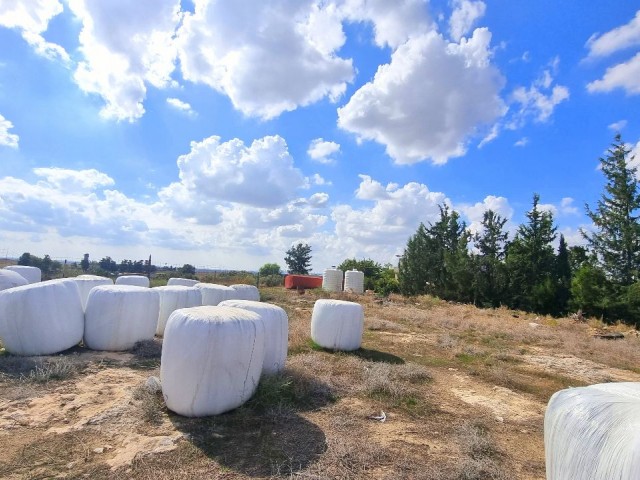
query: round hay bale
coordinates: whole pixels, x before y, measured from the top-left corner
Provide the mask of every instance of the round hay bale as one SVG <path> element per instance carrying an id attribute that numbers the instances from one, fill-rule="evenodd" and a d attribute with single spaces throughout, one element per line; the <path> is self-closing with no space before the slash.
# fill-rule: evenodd
<path id="1" fill-rule="evenodd" d="M 77 345 L 82 340 L 84 328 L 84 315 L 81 300 L 76 282 L 71 279 L 58 279 L 15 287 L 0 292 L 0 337 L 6 350 L 17 355 L 47 355 L 57 353 Z"/>
<path id="2" fill-rule="evenodd" d="M 640 383 L 602 383 L 585 387 L 565 389 L 555 393 L 549 401 L 544 420 L 544 436 L 546 463 L 546 479 L 551 480 L 578 479 L 607 480 L 612 479 L 640 479 Z"/>
<path id="3" fill-rule="evenodd" d="M 156 335 L 163 336 L 166 324 L 169 317 L 174 311 L 179 309 L 200 306 L 202 305 L 201 295 L 200 290 L 194 287 L 190 287 L 177 285 L 170 286 L 155 287 L 151 289 L 160 293 L 160 304 L 156 330 Z"/>
<path id="4" fill-rule="evenodd" d="M 118 277 L 115 282 L 116 285 L 129 285 L 142 287 L 149 288 L 150 284 L 149 278 L 145 276 L 141 275 L 124 275 Z"/>
<path id="5" fill-rule="evenodd" d="M 209 305 L 214 306 L 223 301 L 234 298 L 236 294 L 236 290 L 230 287 L 222 285 L 206 283 L 197 283 L 194 287 L 200 290 L 202 297 L 202 306 Z"/>
<path id="6" fill-rule="evenodd" d="M 256 286 L 250 285 L 240 284 L 230 285 L 236 292 L 234 299 L 246 300 L 255 301 L 260 301 L 260 295 L 258 290 Z"/>
<path id="7" fill-rule="evenodd" d="M 277 373 L 283 369 L 286 361 L 288 344 L 288 317 L 285 311 L 280 307 L 271 304 L 253 301 L 243 300 L 227 300 L 220 303 L 220 306 L 234 307 L 239 308 L 257 313 L 263 320 L 265 331 L 265 336 L 264 359 L 262 373 L 268 375 Z"/>
<path id="8" fill-rule="evenodd" d="M 194 417 L 220 414 L 238 407 L 248 400 L 254 393 L 260 378 L 264 353 L 264 327 L 261 317 L 256 313 L 237 308 L 214 306 L 203 306 L 178 310 L 173 313 L 167 323 L 161 359 L 160 373 L 163 396 L 169 409 L 181 415 Z"/>
<path id="9" fill-rule="evenodd" d="M 94 287 L 88 297 L 85 315 L 85 322 L 84 341 L 87 347 L 94 350 L 120 351 L 131 349 L 136 342 L 153 339 L 156 330 L 160 301 L 160 293 L 149 288 L 129 285 L 105 285 Z"/>
<path id="10" fill-rule="evenodd" d="M 360 348 L 361 344 L 364 326 L 364 309 L 359 303 L 338 300 L 320 299 L 315 302 L 311 322 L 311 339 L 323 348 L 345 351 L 351 351 Z"/>
<path id="11" fill-rule="evenodd" d="M 5 269 L 13 271 L 19 274 L 25 278 L 29 283 L 36 283 L 41 282 L 42 276 L 40 268 L 32 266 L 16 265 L 12 265 L 10 266 L 6 266 Z"/>
<path id="12" fill-rule="evenodd" d="M 169 278 L 167 284 L 167 286 L 183 286 L 192 287 L 196 285 L 196 284 L 200 282 L 198 280 L 182 278 Z"/>
<path id="13" fill-rule="evenodd" d="M 29 283 L 23 276 L 16 272 L 11 270 L 3 269 L 0 272 L 0 291 L 19 286 L 26 285 Z"/>
<path id="14" fill-rule="evenodd" d="M 93 288 L 97 286 L 108 285 L 113 285 L 113 281 L 109 278 L 100 276 L 92 275 L 81 275 L 73 278 L 73 280 L 77 283 L 80 294 L 83 309 L 86 309 L 87 300 L 90 293 Z"/>

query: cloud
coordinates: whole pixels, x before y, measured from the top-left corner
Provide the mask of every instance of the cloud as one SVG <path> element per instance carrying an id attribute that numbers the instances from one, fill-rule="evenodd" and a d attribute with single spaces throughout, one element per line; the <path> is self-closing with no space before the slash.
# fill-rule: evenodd
<path id="1" fill-rule="evenodd" d="M 589 49 L 589 57 L 603 57 L 624 49 L 635 46 L 640 45 L 640 9 L 631 21 L 624 25 L 615 28 L 601 35 L 593 34 L 586 44 Z"/>
<path id="2" fill-rule="evenodd" d="M 559 61 L 557 57 L 550 63 L 549 68 L 545 69 L 540 77 L 533 82 L 529 88 L 521 87 L 516 88 L 511 95 L 513 104 L 518 105 L 507 128 L 516 129 L 523 126 L 528 118 L 532 118 L 536 122 L 545 122 L 549 120 L 554 111 L 556 106 L 569 98 L 569 89 L 565 86 L 557 85 L 553 85 L 554 78 Z"/>
<path id="3" fill-rule="evenodd" d="M 319 163 L 326 164 L 332 164 L 336 161 L 331 157 L 335 154 L 340 153 L 340 145 L 337 143 L 329 141 L 325 141 L 321 138 L 316 138 L 310 144 L 307 153 L 311 159 Z"/>
<path id="4" fill-rule="evenodd" d="M 406 42 L 409 38 L 427 33 L 435 27 L 428 13 L 426 0 L 346 0 L 340 10 L 345 19 L 354 22 L 371 22 L 374 29 L 374 40 L 376 45 L 382 48 L 387 47 L 395 49 Z"/>
<path id="5" fill-rule="evenodd" d="M 180 99 L 174 98 L 167 98 L 166 101 L 169 106 L 173 108 L 190 116 L 195 116 L 196 112 L 194 111 L 189 103 L 181 101 Z"/>
<path id="6" fill-rule="evenodd" d="M 63 4 L 57 0 L 31 0 L 27 2 L 13 1 L 7 1 L 0 3 L 0 26 L 19 30 L 23 38 L 34 50 L 38 54 L 46 58 L 53 60 L 59 59 L 66 63 L 70 61 L 69 54 L 59 45 L 46 41 L 42 35 L 48 28 L 49 21 L 63 11 Z"/>
<path id="7" fill-rule="evenodd" d="M 4 145 L 8 147 L 18 149 L 19 137 L 17 134 L 10 133 L 9 130 L 13 128 L 13 123 L 0 114 L 0 146 Z"/>
<path id="8" fill-rule="evenodd" d="M 316 173 L 311 176 L 310 181 L 315 185 L 322 186 L 326 185 L 329 186 L 333 185 L 331 181 L 327 180 L 320 175 Z"/>
<path id="9" fill-rule="evenodd" d="M 326 97 L 334 102 L 341 96 L 354 76 L 352 61 L 338 57 L 337 52 L 345 40 L 339 17 L 331 3 L 319 7 L 313 2 L 301 2 L 292 0 L 219 2 L 195 0 L 195 13 L 185 13 L 183 23 L 178 32 L 179 56 L 184 80 L 204 84 L 228 96 L 235 107 L 246 115 L 269 119 L 291 110 L 316 102 Z"/>
<path id="10" fill-rule="evenodd" d="M 565 197 L 561 199 L 560 208 L 559 210 L 561 214 L 566 215 L 577 215 L 579 212 L 577 207 L 573 205 L 574 199 L 570 197 Z"/>
<path id="11" fill-rule="evenodd" d="M 621 63 L 607 69 L 602 79 L 596 80 L 587 84 L 587 89 L 590 93 L 605 92 L 609 92 L 615 89 L 620 88 L 630 95 L 636 94 L 640 94 L 640 83 L 637 78 L 640 78 L 640 51 L 633 58 L 626 62 Z"/>
<path id="12" fill-rule="evenodd" d="M 625 128 L 627 124 L 627 120 L 621 120 L 608 125 L 609 129 L 615 132 L 619 132 Z"/>
<path id="13" fill-rule="evenodd" d="M 529 139 L 527 137 L 523 137 L 514 143 L 514 146 L 520 147 L 524 147 L 525 146 L 529 143 Z"/>
<path id="14" fill-rule="evenodd" d="M 69 8 L 82 24 L 79 40 L 83 60 L 78 63 L 74 78 L 80 88 L 85 92 L 99 95 L 105 103 L 101 111 L 102 116 L 109 119 L 134 121 L 144 115 L 144 101 L 148 84 L 161 89 L 171 84 L 171 75 L 175 68 L 176 50 L 174 38 L 175 30 L 181 18 L 179 0 L 139 0 L 135 2 L 101 2 L 89 0 L 68 0 Z"/>
<path id="15" fill-rule="evenodd" d="M 428 159 L 437 164 L 444 164 L 451 158 L 465 154 L 467 140 L 476 133 L 479 127 L 492 123 L 503 114 L 504 106 L 498 94 L 504 83 L 503 77 L 490 62 L 490 31 L 477 28 L 470 39 L 462 39 L 460 43 L 447 43 L 442 36 L 434 32 L 411 38 L 394 52 L 390 63 L 379 67 L 374 79 L 360 88 L 342 108 L 338 109 L 338 126 L 357 135 L 360 140 L 373 140 L 386 146 L 387 153 L 399 164 L 411 164 Z"/>
<path id="16" fill-rule="evenodd" d="M 468 229 L 473 233 L 481 231 L 483 218 L 486 211 L 491 210 L 509 221 L 513 218 L 514 211 L 506 197 L 489 195 L 481 202 L 476 203 L 472 205 L 456 205 L 455 208 L 463 214 L 467 219 L 469 223 Z"/>
<path id="17" fill-rule="evenodd" d="M 458 41 L 464 36 L 468 34 L 475 23 L 478 19 L 485 15 L 486 7 L 485 3 L 481 1 L 461 0 L 455 0 L 454 3 L 455 8 L 449 20 L 449 28 L 451 37 L 453 40 Z"/>
<path id="18" fill-rule="evenodd" d="M 36 168 L 32 170 L 36 175 L 45 179 L 48 184 L 58 189 L 68 191 L 92 191 L 100 187 L 111 186 L 115 184 L 114 180 L 107 175 L 94 169 L 82 170 L 74 170 L 55 167 L 49 168 Z"/>
<path id="19" fill-rule="evenodd" d="M 266 137 L 254 141 L 247 147 L 239 138 L 222 143 L 220 137 L 212 136 L 198 142 L 191 142 L 191 152 L 179 157 L 177 162 L 182 186 L 187 190 L 192 197 L 264 207 L 280 206 L 296 197 L 296 190 L 305 186 L 305 180 L 300 170 L 294 167 L 293 159 L 288 151 L 286 142 L 279 136 Z"/>

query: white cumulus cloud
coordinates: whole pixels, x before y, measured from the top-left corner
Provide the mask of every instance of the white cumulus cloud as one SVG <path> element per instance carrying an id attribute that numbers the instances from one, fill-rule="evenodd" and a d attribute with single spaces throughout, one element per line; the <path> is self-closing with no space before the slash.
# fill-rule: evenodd
<path id="1" fill-rule="evenodd" d="M 174 40 L 175 30 L 181 18 L 179 0 L 140 0 L 134 1 L 68 0 L 69 8 L 82 23 L 82 29 L 79 38 L 83 60 L 76 66 L 75 79 L 80 88 L 85 92 L 99 95 L 105 103 L 100 115 L 110 119 L 134 121 L 144 114 L 143 102 L 146 96 L 147 84 L 161 89 L 171 83 L 171 75 L 175 67 L 175 61 L 177 53 Z"/>
<path id="2" fill-rule="evenodd" d="M 49 21 L 63 11 L 63 4 L 57 0 L 31 0 L 27 1 L 7 0 L 0 3 L 0 25 L 9 28 L 14 28 L 20 31 L 23 38 L 38 54 L 50 59 L 59 59 L 65 62 L 70 61 L 69 56 L 61 45 L 46 41 L 42 34 L 48 29 Z"/>
<path id="3" fill-rule="evenodd" d="M 234 2 L 195 0 L 195 13 L 185 13 L 184 21 L 178 33 L 179 55 L 184 79 L 209 86 L 229 97 L 235 108 L 247 115 L 268 119 L 301 106 L 308 105 L 326 97 L 336 101 L 355 75 L 351 60 L 340 58 L 336 53 L 345 41 L 340 22 L 331 4 L 320 7 L 309 1 L 279 0 L 260 2 L 241 0 Z"/>
<path id="4" fill-rule="evenodd" d="M 278 136 L 265 137 L 254 141 L 248 146 L 236 138 L 222 143 L 220 137 L 212 136 L 198 142 L 191 142 L 191 152 L 179 157 L 177 162 L 182 186 L 195 198 L 213 199 L 224 202 L 231 202 L 262 207 L 272 207 L 284 204 L 296 197 L 296 190 L 305 186 L 305 180 L 301 172 L 295 166 L 284 139 Z"/>
<path id="5" fill-rule="evenodd" d="M 465 153 L 467 140 L 476 133 L 479 127 L 490 124 L 503 114 L 504 106 L 499 94 L 504 82 L 502 75 L 490 62 L 490 47 L 491 33 L 485 28 L 475 29 L 471 39 L 462 39 L 460 43 L 449 43 L 435 31 L 410 39 L 393 53 L 390 63 L 379 67 L 374 79 L 359 89 L 344 107 L 338 110 L 338 123 L 340 127 L 357 135 L 360 139 L 373 140 L 386 146 L 387 153 L 399 164 L 410 164 L 429 159 L 435 163 L 442 164 Z"/>
<path id="6" fill-rule="evenodd" d="M 635 46 L 640 45 L 640 10 L 638 10 L 632 20 L 626 24 L 615 28 L 601 35 L 595 34 L 588 40 L 587 45 L 590 57 L 603 57 L 624 49 Z"/>
<path id="7" fill-rule="evenodd" d="M 331 164 L 335 163 L 333 155 L 340 153 L 340 146 L 337 142 L 327 141 L 321 138 L 316 138 L 310 144 L 307 153 L 311 159 L 319 163 L 327 164 Z"/>
<path id="8" fill-rule="evenodd" d="M 181 100 L 177 98 L 170 98 L 172 97 L 166 99 L 167 104 L 173 108 L 190 116 L 196 115 L 196 113 L 193 109 L 190 104 Z"/>
<path id="9" fill-rule="evenodd" d="M 601 92 L 609 92 L 615 89 L 620 88 L 624 90 L 628 94 L 640 94 L 640 51 L 634 57 L 627 61 L 608 68 L 602 78 L 594 81 L 587 84 L 587 89 L 590 93 Z"/>
<path id="10" fill-rule="evenodd" d="M 75 191 L 92 191 L 99 187 L 105 187 L 114 185 L 115 181 L 107 175 L 95 169 L 77 170 L 55 167 L 48 168 L 36 168 L 32 170 L 36 175 L 45 179 L 47 183 L 60 190 Z"/>
<path id="11" fill-rule="evenodd" d="M 16 134 L 8 132 L 13 128 L 13 123 L 0 114 L 0 146 L 2 145 L 13 148 L 18 148 L 19 140 L 19 136 Z"/>
<path id="12" fill-rule="evenodd" d="M 461 0 L 455 0 L 454 3 L 455 8 L 449 20 L 449 27 L 452 40 L 458 41 L 470 32 L 476 21 L 484 15 L 486 10 L 486 5 L 483 1 Z"/>

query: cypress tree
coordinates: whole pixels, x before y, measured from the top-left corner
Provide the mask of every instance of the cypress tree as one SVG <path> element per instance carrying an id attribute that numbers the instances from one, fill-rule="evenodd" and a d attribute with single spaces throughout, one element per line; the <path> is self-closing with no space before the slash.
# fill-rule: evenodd
<path id="1" fill-rule="evenodd" d="M 595 226 L 594 232 L 581 232 L 591 248 L 596 253 L 599 264 L 610 280 L 623 287 L 631 285 L 636 280 L 640 264 L 640 224 L 638 214 L 640 207 L 640 197 L 635 168 L 629 164 L 633 158 L 629 158 L 630 150 L 626 148 L 618 133 L 606 157 L 600 159 L 601 170 L 606 178 L 605 190 L 598 201 L 594 211 L 586 204 L 586 211 Z"/>
<path id="2" fill-rule="evenodd" d="M 503 261 L 505 253 L 505 247 L 509 234 L 503 230 L 507 220 L 491 210 L 486 210 L 483 215 L 482 226 L 482 233 L 478 232 L 474 236 L 474 245 L 478 252 L 473 258 L 474 270 L 474 304 L 481 306 L 498 307 L 501 303 L 505 282 Z"/>

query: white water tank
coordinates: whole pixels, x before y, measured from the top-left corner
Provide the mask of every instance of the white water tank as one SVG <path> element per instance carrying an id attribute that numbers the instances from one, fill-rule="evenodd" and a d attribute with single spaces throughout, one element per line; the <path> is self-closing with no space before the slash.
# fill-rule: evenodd
<path id="1" fill-rule="evenodd" d="M 364 294 L 364 273 L 355 269 L 345 272 L 344 291 L 359 294 Z"/>
<path id="2" fill-rule="evenodd" d="M 322 288 L 327 291 L 336 292 L 341 292 L 343 283 L 343 272 L 339 269 L 331 268 L 325 270 L 323 274 L 323 279 Z"/>

